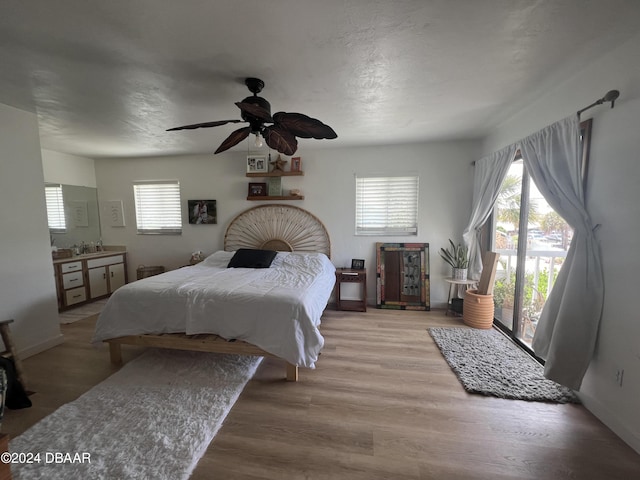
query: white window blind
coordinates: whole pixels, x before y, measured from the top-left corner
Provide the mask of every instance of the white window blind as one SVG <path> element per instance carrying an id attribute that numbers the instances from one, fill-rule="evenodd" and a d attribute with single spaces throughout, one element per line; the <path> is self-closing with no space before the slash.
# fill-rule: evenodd
<path id="1" fill-rule="evenodd" d="M 180 203 L 180 186 L 178 181 L 167 181 L 165 182 L 139 182 L 134 184 L 134 190 L 137 230 L 137 234 L 182 234 L 182 221 Z"/>
<path id="2" fill-rule="evenodd" d="M 45 188 L 45 194 L 48 222 L 48 227 L 52 233 L 62 233 L 66 232 L 66 225 L 63 194 L 61 185 L 47 185 Z"/>
<path id="3" fill-rule="evenodd" d="M 404 176 L 356 176 L 356 235 L 417 235 L 418 201 L 418 175 L 406 175 Z"/>

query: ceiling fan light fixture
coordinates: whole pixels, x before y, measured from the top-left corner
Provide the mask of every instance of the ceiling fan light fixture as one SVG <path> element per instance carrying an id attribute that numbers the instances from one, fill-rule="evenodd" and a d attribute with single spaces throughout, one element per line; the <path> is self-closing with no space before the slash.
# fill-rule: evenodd
<path id="1" fill-rule="evenodd" d="M 316 119 L 300 113 L 278 112 L 272 116 L 270 103 L 263 98 L 258 96 L 264 86 L 264 82 L 256 78 L 246 78 L 245 83 L 249 90 L 253 95 L 235 104 L 240 110 L 242 120 L 224 120 L 188 125 L 167 129 L 170 131 L 220 126 L 229 123 L 236 123 L 247 122 L 249 126 L 238 129 L 231 133 L 222 143 L 214 153 L 217 154 L 227 150 L 248 138 L 251 133 L 255 135 L 253 146 L 260 149 L 265 142 L 268 147 L 286 155 L 292 155 L 297 151 L 298 143 L 296 137 L 320 139 L 334 139 L 338 136 L 332 128 Z M 251 145 L 250 139 L 247 145 Z"/>
<path id="2" fill-rule="evenodd" d="M 263 140 L 260 134 L 260 132 L 255 132 L 254 135 L 255 135 L 254 144 L 253 142 L 254 147 L 259 148 L 261 148 L 263 145 Z"/>

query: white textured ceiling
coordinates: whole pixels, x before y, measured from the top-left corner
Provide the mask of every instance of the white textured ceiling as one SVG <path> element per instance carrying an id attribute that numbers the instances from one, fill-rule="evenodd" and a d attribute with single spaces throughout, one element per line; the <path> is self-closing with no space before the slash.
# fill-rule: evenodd
<path id="1" fill-rule="evenodd" d="M 231 125 L 190 131 L 164 132 L 168 128 L 191 123 L 240 118 L 236 103 L 250 94 L 242 82 L 247 75 L 262 78 L 266 85 L 261 95 L 272 103 L 272 111 L 301 112 L 326 122 L 338 133 L 338 140 L 300 140 L 301 146 L 351 146 L 481 137 L 493 126 L 507 118 L 517 106 L 594 55 L 602 54 L 637 32 L 640 19 L 639 0 L 123 0 L 0 0 L 0 103 L 38 113 L 43 148 L 90 157 L 135 156 L 210 153 L 238 126 Z M 595 92 L 586 105 L 605 93 Z"/>

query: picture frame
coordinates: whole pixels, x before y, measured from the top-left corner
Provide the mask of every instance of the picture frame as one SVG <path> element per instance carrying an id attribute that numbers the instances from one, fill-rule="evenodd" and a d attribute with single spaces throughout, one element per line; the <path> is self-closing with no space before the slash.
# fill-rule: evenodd
<path id="1" fill-rule="evenodd" d="M 189 220 L 189 224 L 196 225 L 210 225 L 217 224 L 217 204 L 216 200 L 187 200 L 188 211 L 187 214 Z"/>
<path id="2" fill-rule="evenodd" d="M 76 227 L 89 227 L 88 210 L 88 201 L 69 201 L 71 215 L 73 222 Z"/>
<path id="3" fill-rule="evenodd" d="M 268 192 L 268 196 L 282 196 L 282 177 L 270 177 L 267 182 L 268 186 L 267 188 Z"/>
<path id="4" fill-rule="evenodd" d="M 301 165 L 301 157 L 293 157 L 291 158 L 291 162 L 290 171 L 293 172 L 300 172 L 302 168 Z"/>
<path id="5" fill-rule="evenodd" d="M 267 196 L 267 182 L 252 182 L 248 184 L 248 196 L 250 197 L 263 196 Z"/>
<path id="6" fill-rule="evenodd" d="M 268 173 L 269 164 L 268 164 L 266 155 L 247 155 L 247 173 Z"/>
<path id="7" fill-rule="evenodd" d="M 123 200 L 113 200 L 111 201 L 107 201 L 103 203 L 104 218 L 107 224 L 112 227 L 125 227 Z"/>
<path id="8" fill-rule="evenodd" d="M 364 270 L 365 260 L 363 259 L 352 259 L 351 264 L 351 269 L 354 270 Z"/>

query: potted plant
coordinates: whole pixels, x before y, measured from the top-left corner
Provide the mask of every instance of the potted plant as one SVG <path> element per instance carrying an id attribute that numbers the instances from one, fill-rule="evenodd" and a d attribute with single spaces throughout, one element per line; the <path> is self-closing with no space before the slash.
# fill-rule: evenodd
<path id="1" fill-rule="evenodd" d="M 450 238 L 449 240 L 450 246 L 446 249 L 441 247 L 439 254 L 453 269 L 453 278 L 457 280 L 466 280 L 469 262 L 468 255 L 468 247 L 458 244 L 456 245 Z"/>
<path id="2" fill-rule="evenodd" d="M 514 287 L 513 283 L 508 282 L 504 279 L 500 280 L 496 280 L 493 293 L 495 312 L 500 314 L 500 319 L 503 324 L 511 328 L 513 323 L 514 295 Z"/>

